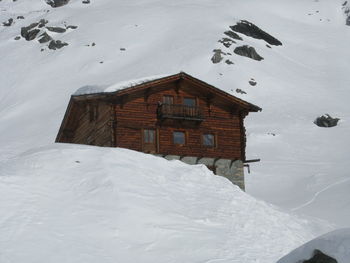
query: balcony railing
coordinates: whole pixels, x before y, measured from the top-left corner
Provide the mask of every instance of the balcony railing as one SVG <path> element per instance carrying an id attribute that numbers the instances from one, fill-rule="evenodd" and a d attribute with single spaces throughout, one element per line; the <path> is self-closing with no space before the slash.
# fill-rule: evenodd
<path id="1" fill-rule="evenodd" d="M 203 121 L 203 113 L 201 108 L 196 106 L 190 106 L 175 104 L 161 104 L 158 106 L 157 115 L 158 113 L 158 118 L 163 119 L 168 118 L 175 119 L 190 120 L 199 121 Z"/>

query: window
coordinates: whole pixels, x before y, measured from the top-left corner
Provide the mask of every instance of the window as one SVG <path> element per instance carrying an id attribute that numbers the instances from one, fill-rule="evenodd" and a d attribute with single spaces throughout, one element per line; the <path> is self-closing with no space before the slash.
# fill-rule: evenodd
<path id="1" fill-rule="evenodd" d="M 194 107 L 196 106 L 196 100 L 193 98 L 184 98 L 183 103 L 185 106 Z"/>
<path id="2" fill-rule="evenodd" d="M 143 140 L 144 138 L 144 143 L 154 144 L 155 142 L 155 130 L 148 129 L 144 129 L 143 136 L 144 136 Z"/>
<path id="3" fill-rule="evenodd" d="M 163 96 L 163 103 L 166 104 L 173 104 L 174 101 L 173 96 L 168 95 L 164 95 L 166 96 Z"/>
<path id="4" fill-rule="evenodd" d="M 213 134 L 203 134 L 203 145 L 209 147 L 215 147 L 215 135 Z"/>
<path id="5" fill-rule="evenodd" d="M 90 122 L 95 121 L 98 119 L 98 105 L 90 105 L 92 104 L 88 105 L 89 119 Z"/>
<path id="6" fill-rule="evenodd" d="M 173 133 L 173 140 L 174 144 L 183 145 L 184 145 L 186 140 L 185 139 L 185 132 L 184 132 L 177 131 Z"/>

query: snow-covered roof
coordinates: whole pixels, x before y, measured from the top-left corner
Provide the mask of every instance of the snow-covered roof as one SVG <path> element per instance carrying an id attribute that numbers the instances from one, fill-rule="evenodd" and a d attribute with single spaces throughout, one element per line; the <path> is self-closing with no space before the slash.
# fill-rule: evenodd
<path id="1" fill-rule="evenodd" d="M 88 85 L 81 87 L 74 92 L 73 96 L 87 95 L 91 94 L 104 93 L 110 93 L 114 92 L 128 88 L 145 83 L 159 79 L 170 76 L 175 74 L 168 74 L 164 75 L 158 75 L 150 76 L 142 78 L 131 80 L 119 82 L 111 85 Z"/>

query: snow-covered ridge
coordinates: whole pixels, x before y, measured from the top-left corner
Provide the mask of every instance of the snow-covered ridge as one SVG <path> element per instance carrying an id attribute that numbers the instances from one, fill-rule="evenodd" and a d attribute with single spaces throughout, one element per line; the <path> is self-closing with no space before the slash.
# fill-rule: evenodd
<path id="1" fill-rule="evenodd" d="M 339 229 L 326 234 L 312 240 L 296 249 L 278 261 L 277 263 L 291 263 L 302 262 L 311 258 L 315 252 L 315 250 L 318 250 L 334 259 L 339 263 L 348 263 L 350 258 L 350 228 L 344 229 Z"/>
<path id="2" fill-rule="evenodd" d="M 62 263 L 105 263 L 126 262 L 130 263 L 167 262 L 184 262 L 193 263 L 218 261 L 228 263 L 233 261 L 251 263 L 255 262 L 268 263 L 274 262 L 292 249 L 329 230 L 329 228 L 280 211 L 274 207 L 247 195 L 223 177 L 215 176 L 203 165 L 190 166 L 178 161 L 168 161 L 162 158 L 124 149 L 62 144 L 55 144 L 32 150 L 0 165 L 0 252 L 0 262 L 19 262 L 34 263 L 41 262 Z"/>

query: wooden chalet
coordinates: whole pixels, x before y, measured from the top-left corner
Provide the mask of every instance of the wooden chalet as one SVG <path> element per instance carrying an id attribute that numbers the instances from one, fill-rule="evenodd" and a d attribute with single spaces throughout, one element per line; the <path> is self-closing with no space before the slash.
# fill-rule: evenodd
<path id="1" fill-rule="evenodd" d="M 90 94 L 72 95 L 55 142 L 83 144 L 110 147 L 121 147 L 162 156 L 168 159 L 178 159 L 190 164 L 196 164 L 201 163 L 206 165 L 217 174 L 224 176 L 244 189 L 244 178 L 243 165 L 247 162 L 245 152 L 246 141 L 245 130 L 243 121 L 249 112 L 256 112 L 262 110 L 259 107 L 242 100 L 185 73 L 181 73 L 147 81 L 110 92 L 101 92 Z"/>

